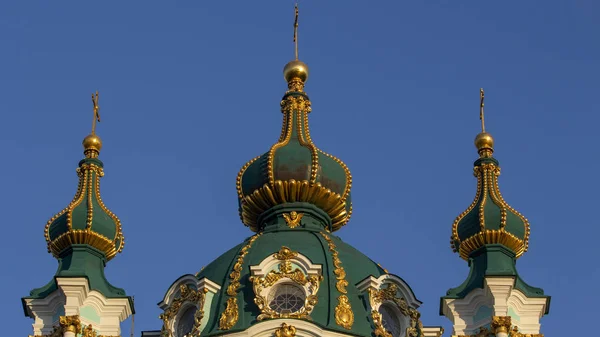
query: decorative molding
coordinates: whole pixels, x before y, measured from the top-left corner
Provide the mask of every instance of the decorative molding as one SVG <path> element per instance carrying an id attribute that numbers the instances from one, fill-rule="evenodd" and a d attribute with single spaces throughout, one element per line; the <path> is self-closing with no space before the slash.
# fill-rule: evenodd
<path id="1" fill-rule="evenodd" d="M 404 280 L 397 276 L 392 274 L 384 274 L 377 278 L 370 276 L 357 283 L 356 287 L 357 287 L 359 291 L 367 293 L 370 289 L 377 290 L 383 288 L 384 285 L 391 283 L 396 285 L 397 289 L 400 293 L 400 297 L 404 298 L 409 306 L 415 309 L 418 309 L 422 303 L 422 302 L 417 299 L 409 286 Z"/>
<path id="2" fill-rule="evenodd" d="M 236 324 L 239 316 L 239 310 L 236 297 L 239 287 L 241 286 L 239 281 L 241 276 L 242 266 L 244 262 L 244 258 L 247 254 L 252 245 L 262 234 L 258 233 L 250 238 L 248 242 L 240 251 L 236 262 L 233 267 L 233 269 L 229 276 L 231 279 L 226 291 L 230 298 L 227 301 L 227 305 L 225 310 L 221 315 L 219 322 L 219 328 L 222 330 L 229 330 Z"/>
<path id="3" fill-rule="evenodd" d="M 295 337 L 296 335 L 296 329 L 294 326 L 286 324 L 287 323 L 282 323 L 280 327 L 276 330 L 275 331 L 275 337 Z"/>
<path id="4" fill-rule="evenodd" d="M 371 314 L 374 325 L 374 333 L 376 336 L 389 337 L 392 335 L 383 327 L 381 315 L 378 310 L 381 305 L 386 304 L 393 304 L 398 311 L 404 316 L 409 318 L 409 325 L 406 329 L 406 337 L 412 337 L 423 336 L 423 325 L 420 319 L 421 314 L 416 309 L 409 306 L 403 297 L 398 297 L 398 286 L 394 283 L 387 283 L 387 287 L 376 290 L 372 288 L 368 289 L 370 308 L 371 306 Z"/>
<path id="5" fill-rule="evenodd" d="M 310 319 L 310 314 L 318 301 L 317 296 L 320 283 L 323 278 L 321 274 L 306 274 L 302 269 L 292 266 L 292 259 L 297 259 L 299 254 L 291 250 L 287 247 L 283 246 L 279 251 L 271 256 L 278 261 L 278 270 L 271 270 L 264 276 L 254 275 L 250 277 L 255 295 L 254 301 L 261 313 L 257 318 L 258 322 L 265 319 L 284 318 Z M 277 312 L 270 308 L 267 298 L 268 293 L 272 287 L 284 282 L 291 282 L 300 286 L 305 292 L 306 296 L 304 306 L 296 312 L 283 314 Z M 256 269 L 250 269 L 256 271 Z"/>
<path id="6" fill-rule="evenodd" d="M 196 307 L 196 310 L 194 318 L 194 325 L 192 331 L 192 336 L 195 337 L 199 336 L 201 331 L 200 328 L 204 314 L 204 307 L 207 290 L 206 288 L 198 290 L 194 289 L 188 285 L 180 284 L 179 287 L 179 296 L 173 300 L 173 301 L 164 311 L 159 317 L 163 322 L 163 325 L 161 329 L 161 336 L 166 337 L 173 337 L 173 334 L 175 319 L 182 309 L 186 309 L 192 306 Z"/>
<path id="7" fill-rule="evenodd" d="M 346 287 L 347 287 L 349 283 L 346 279 L 346 273 L 339 258 L 336 246 L 328 234 L 321 232 L 321 236 L 327 241 L 329 250 L 332 254 L 333 264 L 335 268 L 334 273 L 336 276 L 336 288 L 341 294 L 338 298 L 338 303 L 335 309 L 335 316 L 336 324 L 350 330 L 354 322 L 354 314 L 348 299 Z"/>
<path id="8" fill-rule="evenodd" d="M 283 214 L 284 221 L 285 220 L 288 227 L 293 229 L 294 228 L 298 227 L 302 218 L 304 214 L 302 213 L 298 213 L 295 211 L 293 211 L 288 214 L 286 213 Z"/>

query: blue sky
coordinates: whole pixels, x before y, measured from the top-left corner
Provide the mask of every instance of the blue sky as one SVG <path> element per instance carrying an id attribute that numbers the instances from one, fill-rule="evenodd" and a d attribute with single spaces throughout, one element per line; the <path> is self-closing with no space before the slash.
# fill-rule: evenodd
<path id="1" fill-rule="evenodd" d="M 311 74 L 306 89 L 312 100 L 311 133 L 317 146 L 345 161 L 352 171 L 354 213 L 351 222 L 337 234 L 389 270 L 405 279 L 424 303 L 421 309 L 424 325 L 444 325 L 448 337 L 452 329 L 448 320 L 438 316 L 439 297 L 465 280 L 469 268 L 448 246 L 452 220 L 471 203 L 476 188 L 471 165 L 477 157 L 472 140 L 479 131 L 478 104 L 480 86 L 486 89 L 486 126 L 496 139 L 496 157 L 503 166 L 500 186 L 506 201 L 530 219 L 532 229 L 530 248 L 517 265 L 523 279 L 552 296 L 551 313 L 541 321 L 546 336 L 565 336 L 573 331 L 565 316 L 580 322 L 597 321 L 597 285 L 600 281 L 597 252 L 599 187 L 597 145 L 600 78 L 599 3 L 593 0 L 553 1 L 305 1 L 300 1 L 300 58 L 310 66 Z M 107 265 L 108 280 L 136 297 L 136 331 L 160 329 L 158 302 L 173 280 L 183 274 L 193 273 L 251 234 L 238 218 L 234 177 L 244 162 L 266 151 L 280 134 L 279 101 L 286 88 L 281 69 L 293 56 L 292 36 L 293 1 L 135 1 L 120 2 L 40 1 L 7 1 L 0 3 L 0 154 L 0 194 L 5 232 L 2 288 L 6 292 L 0 312 L 7 337 L 31 334 L 31 319 L 23 317 L 20 298 L 51 279 L 57 264 L 47 251 L 42 231 L 47 220 L 68 204 L 76 190 L 75 168 L 82 157 L 80 141 L 89 133 L 92 116 L 90 93 L 99 89 L 102 121 L 97 130 L 105 143 L 101 156 L 106 168 L 102 186 L 103 201 L 121 218 L 127 243 L 124 252 Z M 123 324 L 123 336 L 129 336 L 129 320 Z"/>

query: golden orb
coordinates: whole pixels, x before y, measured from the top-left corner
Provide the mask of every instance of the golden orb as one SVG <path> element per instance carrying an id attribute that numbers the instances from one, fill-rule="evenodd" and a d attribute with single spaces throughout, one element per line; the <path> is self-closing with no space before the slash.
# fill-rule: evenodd
<path id="1" fill-rule="evenodd" d="M 82 143 L 85 151 L 90 150 L 94 150 L 98 152 L 100 152 L 100 151 L 102 147 L 102 142 L 100 138 L 96 135 L 95 134 L 91 134 L 87 136 L 86 136 L 83 141 Z"/>
<path id="2" fill-rule="evenodd" d="M 283 73 L 284 73 L 284 77 L 287 82 L 290 82 L 294 78 L 299 78 L 302 82 L 306 82 L 309 74 L 309 70 L 307 65 L 303 62 L 299 60 L 293 60 L 285 65 Z"/>
<path id="3" fill-rule="evenodd" d="M 490 133 L 484 132 L 482 132 L 477 135 L 474 142 L 478 150 L 488 149 L 493 150 L 494 140 Z"/>

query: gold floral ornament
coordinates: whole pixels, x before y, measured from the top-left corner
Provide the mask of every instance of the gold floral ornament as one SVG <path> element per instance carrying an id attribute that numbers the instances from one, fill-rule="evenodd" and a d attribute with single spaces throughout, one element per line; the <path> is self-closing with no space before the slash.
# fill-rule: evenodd
<path id="1" fill-rule="evenodd" d="M 93 328 L 91 324 L 89 325 L 88 325 L 82 330 L 81 337 L 97 337 L 97 333 L 96 332 Z"/>
<path id="2" fill-rule="evenodd" d="M 191 335 L 192 337 L 196 337 L 200 335 L 200 327 L 204 313 L 204 307 L 207 289 L 200 290 L 196 290 L 187 285 L 181 284 L 179 288 L 180 292 L 179 296 L 171 303 L 159 317 L 163 321 L 163 325 L 161 329 L 161 337 L 173 337 L 172 325 L 175 318 L 184 304 L 189 303 L 193 305 L 197 308 L 194 318 L 194 324 Z"/>
<path id="3" fill-rule="evenodd" d="M 378 289 L 380 290 L 369 289 L 369 300 L 372 310 L 371 314 L 375 327 L 374 332 L 377 336 L 390 337 L 384 333 L 388 333 L 382 325 L 381 315 L 376 308 L 386 302 L 395 305 L 403 315 L 409 317 L 410 321 L 409 326 L 406 330 L 406 337 L 412 337 L 423 336 L 423 325 L 420 319 L 420 314 L 416 309 L 409 307 L 405 299 L 397 296 L 398 288 L 396 284 L 388 283 L 386 288 Z"/>
<path id="4" fill-rule="evenodd" d="M 283 214 L 284 221 L 285 220 L 287 225 L 292 229 L 298 227 L 302 218 L 304 214 L 302 213 L 298 213 L 295 211 L 293 211 L 288 214 L 286 213 Z"/>
<path id="5" fill-rule="evenodd" d="M 227 288 L 226 292 L 230 298 L 228 299 L 225 311 L 221 315 L 219 322 L 219 328 L 222 330 L 229 330 L 236 324 L 239 316 L 237 300 L 236 298 L 238 289 L 241 285 L 240 282 L 241 274 L 245 257 L 253 244 L 261 234 L 260 233 L 251 237 L 248 242 L 240 251 L 236 262 L 230 275 L 230 283 Z"/>
<path id="6" fill-rule="evenodd" d="M 296 329 L 294 326 L 286 324 L 287 323 L 282 323 L 282 324 L 275 332 L 275 337 L 295 337 L 296 335 Z"/>
<path id="7" fill-rule="evenodd" d="M 283 246 L 279 251 L 273 255 L 276 259 L 280 261 L 278 265 L 278 271 L 272 270 L 263 277 L 251 276 L 250 281 L 252 282 L 255 295 L 254 301 L 261 312 L 256 319 L 260 321 L 265 319 L 282 318 L 311 319 L 310 314 L 318 302 L 317 294 L 319 289 L 320 283 L 323 279 L 322 275 L 313 275 L 307 276 L 298 268 L 294 269 L 290 260 L 299 254 L 293 251 L 287 247 Z M 281 281 L 288 280 L 302 287 L 307 293 L 304 305 L 297 311 L 290 313 L 279 313 L 271 308 L 266 297 L 269 289 Z"/>
<path id="8" fill-rule="evenodd" d="M 354 321 L 354 316 L 347 294 L 348 281 L 345 279 L 346 275 L 345 269 L 343 268 L 337 252 L 336 247 L 329 235 L 322 232 L 320 233 L 327 242 L 329 249 L 332 254 L 333 264 L 335 268 L 334 273 L 336 276 L 336 288 L 341 294 L 338 298 L 338 304 L 335 309 L 335 318 L 337 324 L 349 330 L 351 329 Z"/>

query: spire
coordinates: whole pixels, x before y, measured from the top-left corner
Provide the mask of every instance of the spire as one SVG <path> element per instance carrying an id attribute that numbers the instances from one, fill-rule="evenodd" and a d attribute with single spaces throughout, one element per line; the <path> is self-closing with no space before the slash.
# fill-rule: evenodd
<path id="1" fill-rule="evenodd" d="M 279 140 L 264 154 L 253 159 L 243 166 L 237 177 L 237 187 L 242 221 L 254 231 L 261 231 L 268 221 L 265 217 L 269 210 L 278 209 L 275 213 L 283 219 L 281 212 L 286 211 L 289 219 L 292 211 L 299 216 L 298 223 L 309 223 L 309 217 L 304 213 L 312 212 L 314 217 L 319 218 L 318 222 L 330 230 L 337 230 L 347 223 L 352 211 L 350 192 L 352 178 L 349 169 L 342 161 L 318 149 L 312 140 L 309 129 L 308 115 L 312 110 L 311 103 L 304 87 L 309 75 L 308 65 L 298 59 L 298 6 L 296 3 L 294 25 L 295 59 L 285 65 L 283 72 L 288 88 L 280 103 L 283 121 Z M 293 228 L 303 228 L 294 221 Z"/>
<path id="2" fill-rule="evenodd" d="M 69 205 L 49 220 L 45 228 L 45 237 L 48 244 L 48 249 L 56 258 L 60 257 L 61 253 L 75 244 L 79 244 L 91 246 L 101 252 L 107 260 L 112 259 L 117 253 L 122 251 L 124 244 L 124 238 L 122 233 L 120 220 L 103 203 L 100 193 L 100 178 L 104 176 L 103 164 L 98 158 L 102 145 L 102 141 L 96 134 L 96 122 L 100 121 L 98 98 L 98 91 L 92 95 L 93 113 L 92 132 L 84 138 L 83 145 L 85 158 L 79 162 L 77 172 L 79 179 L 78 187 L 75 196 Z"/>
<path id="3" fill-rule="evenodd" d="M 530 231 L 529 223 L 526 218 L 506 203 L 499 190 L 498 178 L 500 174 L 499 162 L 493 156 L 494 138 L 485 130 L 484 117 L 484 91 L 480 88 L 480 116 L 482 132 L 475 137 L 475 145 L 480 157 L 474 164 L 474 174 L 477 178 L 477 191 L 473 203 L 462 213 L 456 219 L 453 224 L 451 242 L 453 250 L 459 253 L 463 259 L 468 259 L 472 252 L 488 244 L 501 244 L 512 250 L 518 259 L 527 249 Z"/>

